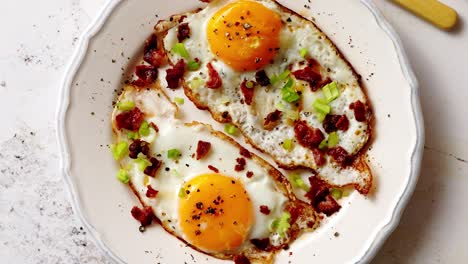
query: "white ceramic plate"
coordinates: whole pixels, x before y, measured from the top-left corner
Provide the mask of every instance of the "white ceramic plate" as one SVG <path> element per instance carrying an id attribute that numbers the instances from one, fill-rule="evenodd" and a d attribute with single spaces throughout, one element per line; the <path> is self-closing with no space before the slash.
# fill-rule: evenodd
<path id="1" fill-rule="evenodd" d="M 137 231 L 139 225 L 129 214 L 131 207 L 138 203 L 134 195 L 114 178 L 117 168 L 106 145 L 111 142 L 110 118 L 112 102 L 115 98 L 114 89 L 119 89 L 126 73 L 123 69 L 130 68 L 140 54 L 144 40 L 150 35 L 157 20 L 202 5 L 198 0 L 175 0 L 170 2 L 161 0 L 116 0 L 109 3 L 84 36 L 65 79 L 58 114 L 58 131 L 61 148 L 63 173 L 72 196 L 75 211 L 101 247 L 116 261 L 131 263 L 218 263 L 223 262 L 194 251 L 166 233 L 158 226 L 152 227 L 143 234 Z M 276 263 L 350 263 L 370 261 L 385 240 L 397 225 L 403 209 L 412 193 L 418 176 L 424 138 L 417 83 L 410 69 L 398 38 L 370 0 L 315 0 L 281 1 L 281 3 L 309 18 L 314 18 L 316 23 L 335 43 L 361 75 L 374 109 L 376 120 L 374 140 L 368 156 L 375 176 L 376 191 L 368 198 L 355 193 L 346 202 L 343 209 L 313 233 L 304 236 L 292 245 L 291 249 L 280 254 Z"/>

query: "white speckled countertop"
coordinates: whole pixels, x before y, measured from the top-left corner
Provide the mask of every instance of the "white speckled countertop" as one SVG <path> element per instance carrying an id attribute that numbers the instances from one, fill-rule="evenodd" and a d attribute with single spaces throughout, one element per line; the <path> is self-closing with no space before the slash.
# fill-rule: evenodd
<path id="1" fill-rule="evenodd" d="M 3 37 L 0 43 L 0 116 L 2 123 L 0 136 L 0 263 L 111 263 L 91 241 L 74 216 L 58 168 L 58 150 L 54 128 L 56 105 L 62 77 L 79 36 L 104 5 L 107 0 L 59 0 L 37 1 L 23 0 L 9 1 L 5 0 L 0 2 L 0 31 Z M 426 125 L 426 146 L 421 177 L 414 196 L 405 212 L 400 226 L 387 242 L 376 258 L 374 263 L 464 263 L 468 257 L 468 230 L 465 226 L 468 215 L 468 207 L 462 202 L 468 200 L 468 123 L 465 115 L 468 110 L 468 30 L 466 22 L 468 18 L 468 1 L 444 0 L 459 12 L 461 20 L 457 29 L 451 33 L 442 32 L 423 22 L 385 0 L 375 0 L 378 6 L 400 34 L 421 86 L 421 96 Z"/>

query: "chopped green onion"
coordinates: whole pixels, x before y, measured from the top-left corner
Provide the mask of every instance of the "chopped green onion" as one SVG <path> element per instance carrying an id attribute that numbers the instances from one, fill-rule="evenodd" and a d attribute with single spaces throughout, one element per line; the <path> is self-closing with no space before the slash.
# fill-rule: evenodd
<path id="1" fill-rule="evenodd" d="M 189 84 L 191 89 L 194 90 L 195 90 L 201 87 L 204 83 L 205 82 L 201 79 L 197 77 L 193 79 L 192 79 Z"/>
<path id="2" fill-rule="evenodd" d="M 331 82 L 322 88 L 323 93 L 327 102 L 329 103 L 339 97 L 340 93 L 336 82 Z"/>
<path id="3" fill-rule="evenodd" d="M 231 124 L 226 124 L 224 128 L 224 131 L 230 135 L 236 135 L 237 130 L 235 126 Z"/>
<path id="4" fill-rule="evenodd" d="M 297 188 L 300 188 L 307 192 L 307 191 L 311 190 L 310 189 L 301 177 L 297 174 L 291 174 L 290 177 L 290 181 L 293 186 Z"/>
<path id="5" fill-rule="evenodd" d="M 290 222 L 291 217 L 290 213 L 284 211 L 281 217 L 274 220 L 273 221 L 271 224 L 270 228 L 272 231 L 276 231 L 281 237 L 284 237 L 286 233 L 289 229 L 291 225 L 290 226 L 289 220 Z"/>
<path id="6" fill-rule="evenodd" d="M 128 173 L 126 170 L 120 169 L 118 173 L 117 174 L 117 179 L 121 182 L 125 184 L 127 184 L 130 180 Z"/>
<path id="7" fill-rule="evenodd" d="M 325 139 L 320 143 L 319 148 L 320 150 L 324 150 L 328 145 L 328 141 L 329 140 Z"/>
<path id="8" fill-rule="evenodd" d="M 302 58 L 306 58 L 304 57 L 306 56 L 308 51 L 307 50 L 306 48 L 302 48 L 300 51 L 300 55 Z"/>
<path id="9" fill-rule="evenodd" d="M 190 56 L 184 45 L 185 44 L 180 43 L 176 43 L 171 50 L 173 53 L 177 54 L 186 59 L 190 59 Z"/>
<path id="10" fill-rule="evenodd" d="M 198 61 L 192 60 L 190 61 L 189 61 L 187 65 L 187 69 L 190 71 L 195 71 L 199 69 L 200 67 L 200 63 L 196 62 Z"/>
<path id="11" fill-rule="evenodd" d="M 132 131 L 131 131 L 127 133 L 127 137 L 130 139 L 134 140 L 138 139 L 138 133 L 136 133 Z"/>
<path id="12" fill-rule="evenodd" d="M 343 194 L 343 192 L 341 190 L 337 189 L 332 189 L 331 191 L 331 195 L 332 195 L 334 199 L 338 200 L 342 198 Z"/>
<path id="13" fill-rule="evenodd" d="M 278 75 L 272 75 L 270 78 L 270 83 L 273 84 L 277 83 L 279 80 L 279 79 Z"/>
<path id="14" fill-rule="evenodd" d="M 254 83 L 251 81 L 247 81 L 246 83 L 246 87 L 250 89 L 254 87 Z"/>
<path id="15" fill-rule="evenodd" d="M 186 191 L 183 187 L 181 188 L 180 189 L 178 195 L 179 198 L 185 198 L 186 196 Z"/>
<path id="16" fill-rule="evenodd" d="M 146 168 L 147 167 L 151 165 L 151 163 L 144 155 L 140 153 L 135 161 L 137 164 L 140 171 L 144 171 Z"/>
<path id="17" fill-rule="evenodd" d="M 175 99 L 174 97 L 174 102 L 175 102 L 180 105 L 183 105 L 184 103 L 184 98 L 182 98 L 176 97 Z"/>
<path id="18" fill-rule="evenodd" d="M 294 83 L 293 79 L 291 78 L 289 78 L 287 82 L 283 87 L 281 91 L 282 95 L 282 99 L 289 103 L 293 103 L 299 100 L 300 98 L 299 94 L 293 89 Z"/>
<path id="19" fill-rule="evenodd" d="M 324 99 L 319 98 L 315 100 L 313 104 L 314 107 L 317 112 L 325 115 L 329 114 L 331 110 L 331 108 L 328 104 Z"/>
<path id="20" fill-rule="evenodd" d="M 148 136 L 150 134 L 150 130 L 149 125 L 147 121 L 143 121 L 139 129 L 139 134 L 142 136 Z"/>
<path id="21" fill-rule="evenodd" d="M 345 189 L 344 191 L 343 189 L 342 195 L 343 197 L 347 197 L 351 194 L 350 191 Z"/>
<path id="22" fill-rule="evenodd" d="M 117 145 L 111 145 L 111 151 L 113 155 L 115 160 L 119 160 L 128 154 L 128 144 L 126 141 L 122 141 L 122 142 L 117 143 Z"/>
<path id="23" fill-rule="evenodd" d="M 280 74 L 279 77 L 280 80 L 285 80 L 288 76 L 289 78 L 289 76 L 291 72 L 288 70 L 286 70 Z"/>
<path id="24" fill-rule="evenodd" d="M 295 110 L 286 110 L 286 112 L 285 110 L 286 118 L 291 120 L 294 121 L 298 120 L 299 118 L 299 111 Z"/>
<path id="25" fill-rule="evenodd" d="M 323 122 L 327 114 L 320 113 L 316 113 L 316 115 L 319 121 L 322 122 Z"/>
<path id="26" fill-rule="evenodd" d="M 135 103 L 132 101 L 121 101 L 117 103 L 117 108 L 122 111 L 130 111 L 134 109 L 135 107 Z"/>
<path id="27" fill-rule="evenodd" d="M 177 160 L 181 155 L 181 152 L 177 149 L 169 149 L 167 153 L 167 157 L 173 160 Z"/>
<path id="28" fill-rule="evenodd" d="M 336 146 L 339 142 L 339 138 L 337 133 L 335 132 L 333 132 L 329 134 L 328 141 L 328 148 L 332 148 Z"/>
<path id="29" fill-rule="evenodd" d="M 292 150 L 294 146 L 293 143 L 292 139 L 288 139 L 284 140 L 284 141 L 282 145 L 285 150 L 290 151 Z"/>
<path id="30" fill-rule="evenodd" d="M 285 105 L 280 102 L 276 104 L 275 103 L 275 108 L 278 110 L 283 112 L 287 110 L 285 106 Z"/>

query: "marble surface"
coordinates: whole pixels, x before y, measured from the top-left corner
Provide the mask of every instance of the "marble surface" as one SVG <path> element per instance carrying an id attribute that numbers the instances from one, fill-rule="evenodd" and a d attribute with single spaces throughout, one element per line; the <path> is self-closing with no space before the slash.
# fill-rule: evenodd
<path id="1" fill-rule="evenodd" d="M 3 37 L 0 43 L 0 116 L 2 122 L 0 138 L 0 258 L 2 263 L 112 263 L 94 244 L 73 215 L 58 167 L 58 147 L 55 138 L 54 121 L 60 81 L 80 35 L 104 5 L 107 0 L 53 0 L 41 1 L 19 0 L 3 0 L 0 4 L 0 31 Z M 450 33 L 442 32 L 423 22 L 385 0 L 376 0 L 376 3 L 400 35 L 420 83 L 422 104 L 425 117 L 427 137 L 422 172 L 415 194 L 403 216 L 400 226 L 386 243 L 374 261 L 376 263 L 463 263 L 467 260 L 468 229 L 464 225 L 468 217 L 468 208 L 462 202 L 468 199 L 468 123 L 465 115 L 468 110 L 468 43 L 468 1 L 450 0 L 443 1 L 456 8 L 462 20 L 456 30 Z"/>

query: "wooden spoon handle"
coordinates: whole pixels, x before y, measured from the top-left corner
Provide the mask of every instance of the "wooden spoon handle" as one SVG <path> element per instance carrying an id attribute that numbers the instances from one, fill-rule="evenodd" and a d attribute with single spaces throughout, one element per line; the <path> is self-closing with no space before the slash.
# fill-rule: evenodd
<path id="1" fill-rule="evenodd" d="M 445 30 L 448 30 L 454 27 L 457 21 L 457 13 L 453 9 L 442 3 L 436 0 L 391 0 L 394 2 L 422 18 L 430 22 L 436 26 L 441 28 Z"/>

